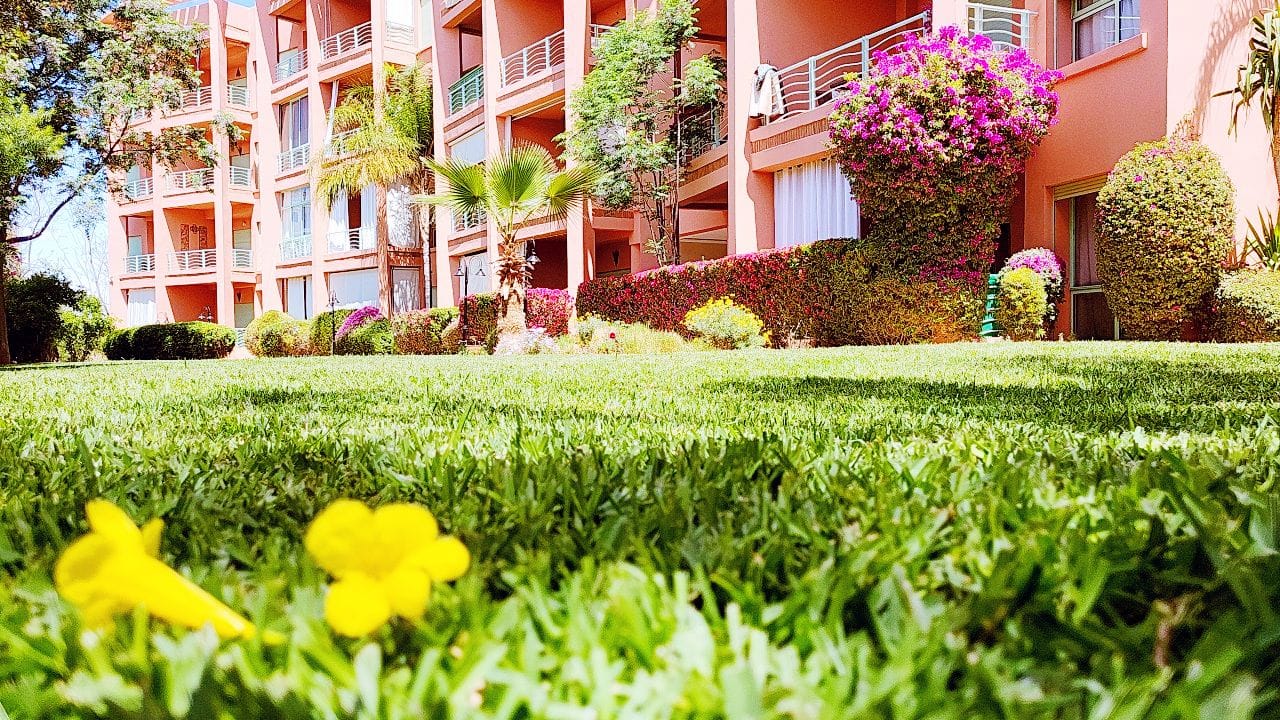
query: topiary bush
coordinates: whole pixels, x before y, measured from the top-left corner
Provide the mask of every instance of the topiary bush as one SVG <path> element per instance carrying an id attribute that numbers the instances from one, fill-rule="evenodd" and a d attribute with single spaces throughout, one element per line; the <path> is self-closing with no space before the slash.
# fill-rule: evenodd
<path id="1" fill-rule="evenodd" d="M 526 318 L 529 328 L 542 328 L 547 336 L 558 337 L 568 334 L 569 320 L 574 314 L 574 298 L 567 290 L 542 288 L 529 288 L 526 298 Z"/>
<path id="2" fill-rule="evenodd" d="M 1020 341 L 1042 339 L 1045 333 L 1044 322 L 1048 304 L 1044 281 L 1037 272 L 1028 267 L 1021 267 L 1000 274 L 995 318 L 1005 337 L 1011 340 Z"/>
<path id="3" fill-rule="evenodd" d="M 1049 248 L 1030 248 L 1014 254 L 1008 259 L 999 273 L 1000 277 L 1020 268 L 1027 268 L 1035 272 L 1043 282 L 1046 298 L 1046 309 L 1044 319 L 1045 325 L 1050 325 L 1057 319 L 1057 307 L 1064 299 L 1064 285 L 1063 264 L 1056 254 Z"/>
<path id="4" fill-rule="evenodd" d="M 690 311 L 684 318 L 684 325 L 693 335 L 718 349 L 742 349 L 756 347 L 764 347 L 767 343 L 767 337 L 763 330 L 763 324 L 759 318 L 749 310 L 737 305 L 727 296 L 709 302 Z"/>
<path id="5" fill-rule="evenodd" d="M 282 311 L 271 310 L 254 319 L 248 326 L 245 333 L 245 347 L 256 357 L 287 357 L 307 355 L 308 337 L 308 324 L 304 321 L 297 320 Z"/>
<path id="6" fill-rule="evenodd" d="M 355 310 L 345 318 L 340 326 L 336 337 L 340 339 L 348 333 L 362 325 L 383 318 L 381 311 L 377 306 L 368 305 L 359 308 Z"/>
<path id="7" fill-rule="evenodd" d="M 310 323 L 308 345 L 312 354 L 321 355 L 332 355 L 334 338 L 348 316 L 355 312 L 350 309 L 337 309 L 337 310 L 321 312 L 312 319 Z"/>
<path id="8" fill-rule="evenodd" d="M 1214 337 L 1223 342 L 1280 342 L 1280 271 L 1264 269 L 1251 269 L 1225 274 L 1215 292 L 1212 317 L 1213 321 Z"/>
<path id="9" fill-rule="evenodd" d="M 446 307 L 406 312 L 396 315 L 391 322 L 395 352 L 402 354 L 415 354 L 432 355 L 451 353 L 446 348 L 444 337 L 446 329 L 455 322 L 458 316 L 458 308 Z"/>
<path id="10" fill-rule="evenodd" d="M 496 341 L 498 314 L 497 295 L 493 291 L 465 296 L 459 305 L 462 343 L 469 345 L 483 345 L 491 349 Z"/>
<path id="11" fill-rule="evenodd" d="M 1221 279 L 1222 267 L 1232 250 L 1235 218 L 1234 189 L 1217 156 L 1200 142 L 1177 137 L 1139 145 L 1118 162 L 1098 196 L 1098 226 L 1097 255 L 1098 271 L 1106 298 L 1126 337 L 1141 340 L 1177 340 Z"/>
<path id="12" fill-rule="evenodd" d="M 375 319 L 369 319 L 349 329 L 346 333 L 339 336 L 334 347 L 334 353 L 340 355 L 385 355 L 394 353 L 394 338 L 390 321 L 384 318 L 379 317 Z"/>
<path id="13" fill-rule="evenodd" d="M 103 346 L 108 334 L 114 329 L 114 321 L 104 310 L 100 300 L 94 296 L 84 294 L 74 307 L 63 308 L 60 312 L 62 329 L 56 345 L 59 359 L 65 362 L 78 362 L 87 360 L 103 350 Z"/>
<path id="14" fill-rule="evenodd" d="M 146 325 L 115 332 L 108 339 L 105 350 L 109 359 L 159 360 L 181 360 L 214 359 L 226 357 L 235 346 L 236 336 L 233 329 L 207 322 L 193 321 L 184 322 Z"/>

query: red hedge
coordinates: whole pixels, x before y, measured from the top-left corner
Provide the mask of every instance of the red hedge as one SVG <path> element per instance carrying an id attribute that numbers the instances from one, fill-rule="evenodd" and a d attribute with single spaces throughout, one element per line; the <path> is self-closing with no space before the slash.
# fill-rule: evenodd
<path id="1" fill-rule="evenodd" d="M 528 328 L 544 328 L 548 336 L 562 336 L 568 334 L 569 320 L 574 311 L 574 298 L 566 289 L 532 288 L 527 291 L 526 302 L 526 317 Z"/>
<path id="2" fill-rule="evenodd" d="M 463 344 L 472 345 L 487 345 L 496 333 L 498 316 L 497 295 L 492 291 L 465 296 L 459 304 L 460 326 Z"/>

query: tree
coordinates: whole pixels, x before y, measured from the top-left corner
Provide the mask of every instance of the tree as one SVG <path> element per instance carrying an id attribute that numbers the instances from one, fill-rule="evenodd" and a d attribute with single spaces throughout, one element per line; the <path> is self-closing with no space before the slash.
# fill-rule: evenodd
<path id="1" fill-rule="evenodd" d="M 482 164 L 465 164 L 455 160 L 441 162 L 429 161 L 429 166 L 447 181 L 448 189 L 442 194 L 415 198 L 420 203 L 447 206 L 456 214 L 474 215 L 481 212 L 494 222 L 500 237 L 495 268 L 498 281 L 499 335 L 521 333 L 526 329 L 524 303 L 531 267 L 526 258 L 526 242 L 516 239 L 521 226 L 535 219 L 562 220 L 585 200 L 600 179 L 594 165 L 580 164 L 561 171 L 549 152 L 539 145 L 521 144 L 489 158 Z"/>
<path id="2" fill-rule="evenodd" d="M 1265 125 L 1271 134 L 1271 151 L 1274 175 L 1280 188 L 1280 12 L 1280 1 L 1275 7 L 1267 10 L 1252 19 L 1253 33 L 1249 43 L 1246 61 L 1238 69 L 1236 87 L 1219 94 L 1234 98 L 1233 115 L 1229 130 L 1233 134 L 1237 134 L 1240 115 L 1256 102 L 1260 108 Z"/>
<path id="3" fill-rule="evenodd" d="M 57 275 L 37 273 L 24 278 L 16 278 L 7 283 L 12 307 L 7 317 L 8 328 L 13 340 L 13 359 L 19 362 L 51 362 L 58 359 L 57 343 L 62 338 L 64 323 L 61 313 L 63 307 L 74 306 L 80 301 L 82 294 Z"/>
<path id="4" fill-rule="evenodd" d="M 0 0 L 0 62 L 8 86 L 2 89 L 7 105 L 0 108 L 0 141 L 22 150 L 0 162 L 0 246 L 39 239 L 48 229 L 56 216 L 103 176 L 110 191 L 121 187 L 117 174 L 133 166 L 157 162 L 167 167 L 193 155 L 212 165 L 215 153 L 202 128 L 181 126 L 146 133 L 128 124 L 135 115 L 177 107 L 184 93 L 200 84 L 193 51 L 201 46 L 200 28 L 182 25 L 170 15 L 164 0 L 67 0 L 55 3 L 24 0 Z M 22 230 L 17 225 L 25 198 L 48 192 L 53 199 L 47 210 L 30 217 Z M 0 365 L 11 361 L 4 317 L 5 293 L 0 285 Z"/>
<path id="5" fill-rule="evenodd" d="M 313 168 L 316 196 L 327 211 L 340 198 L 373 185 L 383 189 L 404 185 L 415 195 L 431 193 L 433 174 L 428 163 L 434 153 L 432 87 L 429 73 L 420 64 L 389 72 L 387 91 L 379 93 L 372 84 L 352 86 L 334 112 L 333 129 L 335 136 L 342 134 L 340 145 L 336 144 L 318 158 Z M 417 217 L 416 226 L 425 251 L 429 243 L 429 219 L 424 212 Z"/>
<path id="6" fill-rule="evenodd" d="M 710 55 L 691 61 L 676 74 L 671 73 L 672 62 L 699 32 L 695 21 L 697 10 L 689 0 L 662 0 L 655 14 L 646 13 L 622 22 L 601 38 L 595 52 L 598 63 L 569 101 L 576 120 L 563 138 L 569 154 L 574 160 L 598 166 L 602 177 L 596 193 L 608 208 L 637 211 L 647 220 L 651 237 L 646 246 L 664 266 L 680 262 L 678 227 L 678 188 L 685 172 L 677 139 L 688 120 L 706 110 L 720 99 L 723 71 Z"/>

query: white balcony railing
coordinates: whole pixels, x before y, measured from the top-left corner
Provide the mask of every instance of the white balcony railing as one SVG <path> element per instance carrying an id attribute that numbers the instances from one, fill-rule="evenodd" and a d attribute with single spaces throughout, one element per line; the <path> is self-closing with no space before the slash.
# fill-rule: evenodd
<path id="1" fill-rule="evenodd" d="M 727 116 L 722 105 L 716 104 L 706 111 L 686 120 L 684 124 L 683 142 L 680 151 L 680 165 L 685 165 L 707 152 L 726 143 L 728 138 Z"/>
<path id="2" fill-rule="evenodd" d="M 173 272 L 179 272 L 211 269 L 216 267 L 216 249 L 207 249 L 182 251 L 170 253 L 169 258 L 169 270 Z"/>
<path id="3" fill-rule="evenodd" d="M 172 192 L 191 192 L 208 190 L 212 189 L 214 182 L 214 170 L 210 167 L 169 173 L 167 180 L 167 187 Z"/>
<path id="4" fill-rule="evenodd" d="M 565 32 L 561 30 L 502 59 L 501 64 L 501 86 L 507 86 L 564 64 L 565 58 Z"/>
<path id="5" fill-rule="evenodd" d="M 372 45 L 373 35 L 371 22 L 367 22 L 360 25 L 353 27 L 331 36 L 321 41 L 322 55 L 324 59 L 331 59 Z"/>
<path id="6" fill-rule="evenodd" d="M 333 158 L 340 158 L 349 155 L 352 151 L 349 141 L 359 130 L 354 129 L 335 134 L 332 136 L 326 148 L 326 157 Z"/>
<path id="7" fill-rule="evenodd" d="M 464 0 L 444 0 L 443 7 L 447 9 L 456 6 Z"/>
<path id="8" fill-rule="evenodd" d="M 126 255 L 125 262 L 125 271 L 130 274 L 139 273 L 149 273 L 154 272 L 155 266 L 155 254 Z"/>
<path id="9" fill-rule="evenodd" d="M 1032 23 L 1035 13 L 1029 10 L 989 5 L 978 3 L 968 3 L 968 22 L 970 34 L 987 36 L 998 47 L 1011 50 L 1018 49 L 1030 50 Z"/>
<path id="10" fill-rule="evenodd" d="M 386 37 L 388 41 L 404 45 L 414 46 L 415 42 L 415 35 L 414 28 L 410 25 L 406 25 L 389 21 L 386 22 Z"/>
<path id="11" fill-rule="evenodd" d="M 154 192 L 154 182 L 152 177 L 143 177 L 131 181 L 127 181 L 123 186 L 122 191 L 124 198 L 130 201 L 135 201 L 147 198 L 152 196 Z"/>
<path id="12" fill-rule="evenodd" d="M 177 105 L 171 112 L 186 112 L 191 111 L 212 105 L 213 97 L 213 88 L 208 86 L 204 86 L 187 91 L 183 93 Z"/>
<path id="13" fill-rule="evenodd" d="M 278 159 L 278 170 L 282 173 L 306 166 L 310 160 L 309 144 L 303 144 L 279 154 Z"/>
<path id="14" fill-rule="evenodd" d="M 227 85 L 227 100 L 229 105 L 245 108 L 250 107 L 250 94 L 247 86 L 237 85 Z"/>
<path id="15" fill-rule="evenodd" d="M 295 54 L 285 59 L 278 62 L 276 66 L 276 81 L 279 82 L 296 75 L 307 68 L 307 50 L 303 49 Z"/>
<path id="16" fill-rule="evenodd" d="M 604 36 L 615 29 L 613 25 L 590 24 L 590 45 L 593 52 L 597 49 L 603 40 Z"/>
<path id="17" fill-rule="evenodd" d="M 235 342 L 236 346 L 243 346 L 245 341 L 245 337 L 247 332 L 247 328 L 242 328 L 236 327 L 234 330 L 236 338 Z"/>
<path id="18" fill-rule="evenodd" d="M 309 257 L 312 253 L 312 243 L 310 234 L 293 237 L 283 238 L 280 243 L 280 260 L 292 260 Z"/>
<path id="19" fill-rule="evenodd" d="M 251 169 L 246 167 L 232 166 L 228 168 L 229 176 L 229 182 L 230 186 L 235 188 L 252 189 L 252 176 Z"/>
<path id="20" fill-rule="evenodd" d="M 253 254 L 251 249 L 233 248 L 231 252 L 231 263 L 233 268 L 238 269 L 253 269 Z"/>
<path id="21" fill-rule="evenodd" d="M 846 85 L 846 75 L 865 76 L 870 69 L 874 53 L 890 50 L 904 42 L 908 36 L 929 32 L 930 14 L 925 12 L 784 68 L 779 73 L 783 104 L 781 117 L 785 118 L 823 106 L 833 101 L 837 93 Z"/>
<path id="22" fill-rule="evenodd" d="M 359 250 L 371 250 L 376 249 L 376 233 L 374 227 L 357 227 L 328 233 L 328 252 L 345 252 Z"/>
<path id="23" fill-rule="evenodd" d="M 453 225 L 455 233 L 464 233 L 472 231 L 484 225 L 487 220 L 487 215 L 482 211 L 479 210 L 468 213 L 453 212 Z"/>
<path id="24" fill-rule="evenodd" d="M 482 99 L 484 94 L 484 75 L 483 66 L 477 66 L 460 77 L 449 89 L 449 112 L 454 113 Z"/>

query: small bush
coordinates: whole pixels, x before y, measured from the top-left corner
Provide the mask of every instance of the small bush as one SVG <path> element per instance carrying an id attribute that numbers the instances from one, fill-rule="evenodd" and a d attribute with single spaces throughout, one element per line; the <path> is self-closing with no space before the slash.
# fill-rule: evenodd
<path id="1" fill-rule="evenodd" d="M 45 273 L 36 273 L 26 277 L 10 278 L 6 281 L 7 325 L 12 360 L 17 363 L 52 362 L 58 360 L 58 344 L 63 332 L 64 323 L 60 308 L 75 305 L 83 295 L 58 276 Z"/>
<path id="2" fill-rule="evenodd" d="M 358 308 L 345 318 L 338 330 L 337 339 L 340 339 L 356 328 L 367 323 L 383 318 L 381 311 L 378 307 L 369 305 Z"/>
<path id="3" fill-rule="evenodd" d="M 111 359 L 160 360 L 181 360 L 214 359 L 226 357 L 235 346 L 236 336 L 233 329 L 206 322 L 186 322 L 146 325 L 115 332 L 107 339 L 106 354 Z"/>
<path id="4" fill-rule="evenodd" d="M 392 324 L 395 352 L 402 354 L 414 354 L 433 355 L 446 353 L 443 335 L 447 327 L 458 318 L 458 309 L 453 307 L 411 311 L 399 314 L 392 319 Z"/>
<path id="5" fill-rule="evenodd" d="M 578 319 L 576 333 L 577 349 L 590 353 L 611 354 L 656 354 L 685 351 L 692 349 L 688 342 L 680 335 L 674 332 L 657 330 L 640 323 L 625 323 L 613 322 L 594 317 Z"/>
<path id="6" fill-rule="evenodd" d="M 758 317 L 749 310 L 734 304 L 732 300 L 726 297 L 711 301 L 689 312 L 684 319 L 684 324 L 695 336 L 704 340 L 714 347 L 720 349 L 740 349 L 754 347 L 763 347 L 768 340 L 763 331 L 763 324 Z"/>
<path id="7" fill-rule="evenodd" d="M 459 306 L 462 342 L 468 345 L 483 345 L 490 350 L 496 341 L 498 315 L 497 296 L 493 291 L 465 296 Z"/>
<path id="8" fill-rule="evenodd" d="M 271 310 L 256 318 L 248 326 L 245 333 L 245 345 L 249 352 L 258 357 L 287 357 L 305 355 L 307 348 L 308 323 L 295 319 L 281 311 Z"/>
<path id="9" fill-rule="evenodd" d="M 462 347 L 461 338 L 461 326 L 459 318 L 455 317 L 442 331 L 440 337 L 442 352 L 445 354 L 456 354 L 460 352 Z"/>
<path id="10" fill-rule="evenodd" d="M 1014 254 L 1008 259 L 999 273 L 1001 277 L 1008 273 L 1021 268 L 1028 268 L 1038 274 L 1044 285 L 1047 302 L 1044 320 L 1046 325 L 1053 323 L 1057 317 L 1057 307 L 1064 299 L 1064 285 L 1063 264 L 1054 252 L 1047 248 L 1030 248 Z"/>
<path id="11" fill-rule="evenodd" d="M 855 292 L 850 302 L 850 312 L 856 319 L 851 328 L 854 342 L 865 345 L 932 344 L 957 342 L 977 339 L 985 306 L 985 297 L 965 281 L 906 280 L 888 276 L 870 280 Z"/>
<path id="12" fill-rule="evenodd" d="M 390 321 L 381 317 L 366 321 L 352 328 L 345 334 L 339 336 L 334 347 L 335 354 L 342 355 L 379 355 L 392 354 L 394 350 L 394 338 Z"/>
<path id="13" fill-rule="evenodd" d="M 532 288 L 528 290 L 526 303 L 527 307 L 526 320 L 529 328 L 542 328 L 547 336 L 558 337 L 568 334 L 569 319 L 574 315 L 574 298 L 568 291 L 560 289 Z"/>
<path id="14" fill-rule="evenodd" d="M 1109 305 L 1127 338 L 1143 340 L 1176 340 L 1219 283 L 1224 262 L 1233 248 L 1234 189 L 1217 156 L 1202 143 L 1178 138 L 1139 145 L 1116 164 L 1098 198 L 1098 270 Z"/>
<path id="15" fill-rule="evenodd" d="M 321 312 L 311 320 L 309 331 L 310 336 L 308 344 L 312 353 L 318 355 L 330 355 L 333 351 L 333 342 L 338 330 L 354 311 L 349 309 L 337 309 L 339 310 Z"/>
<path id="16" fill-rule="evenodd" d="M 1044 282 L 1040 275 L 1029 267 L 1021 267 L 1000 275 L 995 319 L 1007 338 L 1017 341 L 1041 339 L 1044 335 L 1044 320 L 1048 303 Z"/>
<path id="17" fill-rule="evenodd" d="M 1213 320 L 1216 339 L 1225 342 L 1280 342 L 1280 271 L 1263 269 L 1237 271 L 1224 276 L 1215 293 Z"/>
<path id="18" fill-rule="evenodd" d="M 62 330 L 57 345 L 59 359 L 65 362 L 78 362 L 86 360 L 102 351 L 107 335 L 113 330 L 114 320 L 104 312 L 101 302 L 98 298 L 87 294 L 82 296 L 74 308 L 63 308 L 60 312 L 62 323 Z"/>

